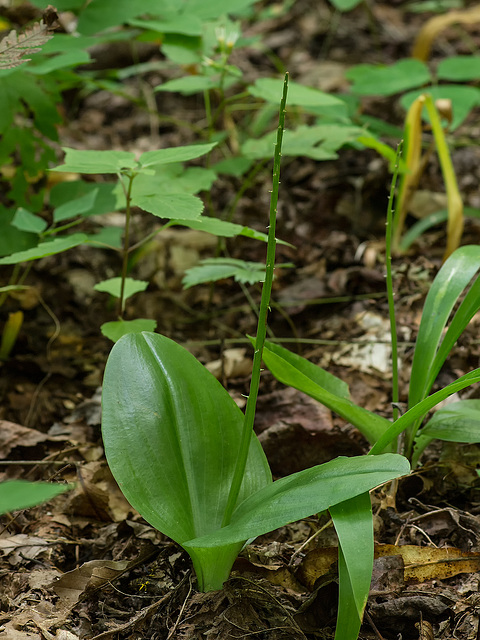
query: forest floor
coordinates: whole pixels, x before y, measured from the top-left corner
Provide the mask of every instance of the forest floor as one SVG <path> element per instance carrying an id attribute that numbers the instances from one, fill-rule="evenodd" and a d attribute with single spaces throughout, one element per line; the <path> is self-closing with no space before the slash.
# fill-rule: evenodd
<path id="1" fill-rule="evenodd" d="M 57 479 L 76 482 L 76 489 L 42 506 L 3 517 L 0 538 L 0 640 L 141 640 L 255 638 L 262 640 L 333 638 L 337 598 L 335 534 L 324 516 L 314 516 L 259 538 L 240 555 L 222 592 L 197 593 L 189 556 L 177 545 L 145 523 L 123 498 L 107 467 L 102 447 L 100 401 L 102 377 L 111 344 L 100 332 L 101 323 L 115 319 L 115 309 L 105 303 L 106 295 L 92 291 L 95 282 L 119 273 L 119 259 L 110 252 L 84 247 L 39 261 L 28 276 L 34 293 L 22 302 L 26 320 L 10 360 L 1 364 L 0 456 L 10 464 L 0 466 L 0 478 Z M 277 236 L 295 247 L 278 246 L 278 261 L 293 262 L 296 268 L 277 270 L 270 321 L 271 333 L 284 344 L 348 382 L 354 401 L 391 419 L 392 412 L 388 309 L 385 288 L 385 218 L 390 180 L 387 164 L 373 151 L 344 148 L 336 161 L 316 162 L 307 158 L 287 159 L 282 166 Z M 448 443 L 429 447 L 418 470 L 399 484 L 395 499 L 380 490 L 373 493 L 377 555 L 361 639 L 478 639 L 480 548 L 479 446 Z M 431 14 L 408 13 L 403 2 L 373 2 L 335 18 L 327 1 L 297 0 L 285 15 L 245 26 L 244 35 L 258 33 L 274 55 L 265 58 L 256 50 L 243 49 L 234 62 L 251 78 L 278 74 L 272 61 L 276 55 L 295 80 L 330 92 L 345 90 L 344 70 L 360 62 L 393 62 L 408 55 L 420 27 Z M 158 251 L 140 264 L 135 275 L 151 282 L 147 291 L 134 297 L 127 309 L 128 316 L 156 318 L 158 331 L 188 347 L 203 363 L 214 368 L 231 394 L 240 401 L 248 391 L 251 351 L 244 336 L 256 332 L 256 317 L 242 289 L 232 281 L 182 290 L 181 277 L 184 265 L 215 250 L 208 244 L 199 247 L 196 234 L 172 228 L 158 239 Z M 340 456 L 367 453 L 369 444 L 351 425 L 299 392 L 284 387 L 264 371 L 255 426 L 276 478 Z M 61 145 L 75 148 L 145 150 L 196 142 L 167 119 L 170 114 L 197 124 L 205 117 L 201 99 L 156 93 L 159 118 L 153 118 L 138 101 L 99 91 L 67 103 L 68 122 L 61 132 Z M 402 367 L 400 372 L 401 400 L 406 400 L 413 347 L 425 296 L 440 266 L 445 244 L 445 229 L 439 228 L 420 237 L 408 254 L 393 260 Z M 466 206 L 479 207 L 480 149 L 475 145 L 478 109 L 463 124 L 459 135 L 472 142 L 454 149 L 452 154 Z M 233 221 L 266 230 L 272 169 L 269 164 L 239 200 Z M 475 317 L 455 347 L 436 384 L 442 386 L 478 366 L 480 317 Z M 403 114 L 393 98 L 365 100 L 364 110 L 401 127 Z M 242 238 L 227 243 L 230 256 L 264 262 L 265 245 Z M 437 39 L 432 57 L 465 52 L 461 32 L 452 28 Z M 239 182 L 225 178 L 215 184 L 209 198 L 220 213 L 234 198 Z M 443 192 L 441 170 L 433 155 L 422 184 L 424 191 Z M 128 81 L 128 89 L 136 98 L 163 78 L 149 74 Z M 464 565 L 444 563 L 441 549 L 451 546 L 468 555 Z M 480 222 L 467 221 L 461 244 L 479 244 Z M 412 556 L 386 555 L 385 545 L 409 546 Z M 468 29 L 470 41 L 480 44 L 480 24 Z M 258 304 L 261 289 L 249 286 L 250 297 Z M 479 397 L 476 388 L 462 397 Z M 12 299 L 5 312 L 18 309 Z"/>

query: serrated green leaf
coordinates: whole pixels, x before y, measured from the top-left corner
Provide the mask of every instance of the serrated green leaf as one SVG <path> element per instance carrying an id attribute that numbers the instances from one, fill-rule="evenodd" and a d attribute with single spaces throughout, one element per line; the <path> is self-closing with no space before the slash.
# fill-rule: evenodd
<path id="1" fill-rule="evenodd" d="M 107 150 L 103 151 L 79 150 L 64 148 L 65 156 L 64 164 L 53 168 L 52 171 L 77 173 L 88 174 L 117 174 L 123 169 L 134 169 L 137 165 L 135 154 L 127 151 L 119 151 Z"/>
<path id="2" fill-rule="evenodd" d="M 132 199 L 132 204 L 158 217 L 166 219 L 178 218 L 189 219 L 196 219 L 201 215 L 204 208 L 203 202 L 198 197 L 191 194 L 184 193 L 162 194 L 150 193 L 138 193 L 134 184 Z"/>
<path id="3" fill-rule="evenodd" d="M 340 99 L 329 94 L 293 81 L 289 81 L 289 86 L 287 100 L 287 105 L 310 107 L 337 106 L 339 107 L 344 105 Z M 260 98 L 266 101 L 277 105 L 282 94 L 284 79 L 261 78 L 256 80 L 254 84 L 249 87 L 248 91 L 252 96 Z"/>
<path id="4" fill-rule="evenodd" d="M 182 162 L 198 158 L 206 154 L 216 146 L 216 143 L 207 143 L 205 144 L 199 144 L 167 148 L 143 153 L 139 159 L 139 165 L 143 168 L 171 163 Z"/>
<path id="5" fill-rule="evenodd" d="M 121 277 L 115 277 L 103 281 L 96 284 L 93 288 L 97 291 L 107 293 L 120 299 L 122 279 Z M 145 291 L 148 286 L 148 281 L 142 281 L 127 277 L 124 284 L 124 300 L 125 300 L 139 292 Z"/>
<path id="6" fill-rule="evenodd" d="M 262 263 L 249 262 L 241 260 L 228 258 L 210 258 L 200 261 L 197 266 L 192 267 L 186 271 L 182 281 L 184 288 L 187 289 L 200 283 L 213 282 L 230 277 L 234 277 L 235 281 L 250 284 L 254 284 L 265 279 L 265 265 Z"/>
<path id="7" fill-rule="evenodd" d="M 282 149 L 282 156 L 304 156 L 319 160 L 328 160 L 337 158 L 336 151 L 344 145 L 354 141 L 365 133 L 361 128 L 348 125 L 336 124 L 311 126 L 301 125 L 295 130 L 286 130 L 284 135 Z M 249 139 L 242 146 L 242 153 L 249 158 L 270 158 L 275 138 L 277 132 L 271 132 L 256 140 Z"/>
<path id="8" fill-rule="evenodd" d="M 0 259 L 0 264 L 16 264 L 22 262 L 34 260 L 66 251 L 86 242 L 87 238 L 87 234 L 78 233 L 66 237 L 56 238 L 53 240 L 41 243 L 36 247 L 7 256 Z"/>

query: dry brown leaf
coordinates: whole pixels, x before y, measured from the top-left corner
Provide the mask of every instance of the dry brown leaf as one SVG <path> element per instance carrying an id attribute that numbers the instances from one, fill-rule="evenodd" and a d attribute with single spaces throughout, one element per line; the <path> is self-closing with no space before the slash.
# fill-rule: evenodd
<path id="1" fill-rule="evenodd" d="M 28 428 L 18 424 L 4 420 L 0 420 L 0 457 L 6 458 L 13 448 L 20 446 L 25 447 L 31 447 L 50 439 L 47 435 L 36 430 Z"/>
<path id="2" fill-rule="evenodd" d="M 16 535 L 0 537 L 0 553 L 4 556 L 8 556 L 10 564 L 16 565 L 25 560 L 29 560 L 34 559 L 42 553 L 47 552 L 50 546 L 44 539 L 34 536 L 29 536 L 25 534 L 16 534 Z"/>
<path id="3" fill-rule="evenodd" d="M 113 580 L 130 568 L 136 565 L 139 560 L 135 560 L 125 561 L 94 560 L 85 563 L 78 568 L 64 574 L 50 586 L 60 598 L 61 604 L 70 607 L 76 603 L 85 592 L 94 590 Z"/>
<path id="4" fill-rule="evenodd" d="M 414 545 L 377 545 L 375 549 L 375 557 L 400 555 L 403 559 L 405 567 L 405 581 L 410 582 L 423 582 L 435 579 L 445 579 L 463 573 L 474 573 L 480 571 L 480 552 L 464 552 L 456 548 L 444 548 L 422 547 Z"/>
<path id="5" fill-rule="evenodd" d="M 480 553 L 472 552 L 464 552 L 456 548 L 443 548 L 421 547 L 414 545 L 387 545 L 375 544 L 375 559 L 390 556 L 399 556 L 403 559 L 404 567 L 404 579 L 406 583 L 416 583 L 436 579 L 445 579 L 461 573 L 474 573 L 480 571 Z M 338 551 L 336 547 L 327 547 L 314 549 L 306 555 L 299 567 L 294 577 L 312 591 L 317 580 L 328 573 L 336 562 Z"/>

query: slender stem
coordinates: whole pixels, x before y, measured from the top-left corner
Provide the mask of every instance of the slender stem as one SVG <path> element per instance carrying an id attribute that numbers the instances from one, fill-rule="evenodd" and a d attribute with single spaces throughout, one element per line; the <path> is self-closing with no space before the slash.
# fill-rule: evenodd
<path id="1" fill-rule="evenodd" d="M 262 355 L 266 336 L 267 317 L 270 301 L 274 272 L 276 243 L 275 230 L 280 177 L 281 152 L 285 120 L 286 101 L 288 86 L 288 72 L 284 79 L 283 93 L 280 105 L 279 120 L 274 156 L 273 179 L 270 206 L 266 267 L 265 280 L 263 286 L 260 307 L 250 389 L 246 407 L 243 429 L 238 455 L 222 526 L 226 526 L 230 522 L 239 494 L 245 471 L 252 437 L 254 420 L 260 380 Z"/>
<path id="2" fill-rule="evenodd" d="M 121 180 L 125 195 L 126 203 L 126 216 L 124 238 L 122 257 L 121 288 L 120 287 L 119 310 L 119 315 L 122 319 L 125 309 L 125 301 L 124 297 L 125 293 L 125 281 L 127 276 L 128 268 L 130 234 L 131 212 L 131 195 L 133 183 L 136 174 L 132 172 L 128 176 L 128 184 L 126 188 L 122 180 Z"/>
<path id="3" fill-rule="evenodd" d="M 392 265 L 392 243 L 393 221 L 393 204 L 399 171 L 399 159 L 402 153 L 403 141 L 398 145 L 395 166 L 391 184 L 387 213 L 386 230 L 386 278 L 388 305 L 389 311 L 392 352 L 392 389 L 393 417 L 394 421 L 398 419 L 399 415 L 397 404 L 399 400 L 398 361 L 398 356 L 397 335 L 395 309 L 393 284 Z"/>

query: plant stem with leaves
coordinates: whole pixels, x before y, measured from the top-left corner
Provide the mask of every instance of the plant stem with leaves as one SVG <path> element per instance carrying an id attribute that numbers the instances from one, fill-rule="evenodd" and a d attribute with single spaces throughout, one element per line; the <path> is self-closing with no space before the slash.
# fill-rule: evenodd
<path id="1" fill-rule="evenodd" d="M 270 207 L 265 280 L 263 286 L 260 307 L 249 396 L 247 402 L 242 436 L 236 465 L 223 521 L 223 527 L 229 523 L 238 497 L 246 466 L 253 427 L 260 380 L 262 355 L 266 337 L 267 317 L 269 308 L 275 265 L 276 233 L 276 219 L 280 179 L 281 152 L 285 122 L 286 104 L 288 85 L 288 72 L 285 77 L 279 115 L 279 120 L 274 155 L 273 178 Z"/>

